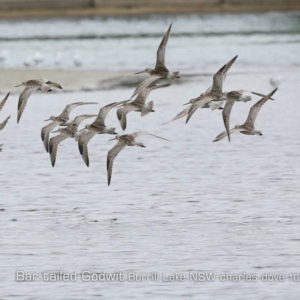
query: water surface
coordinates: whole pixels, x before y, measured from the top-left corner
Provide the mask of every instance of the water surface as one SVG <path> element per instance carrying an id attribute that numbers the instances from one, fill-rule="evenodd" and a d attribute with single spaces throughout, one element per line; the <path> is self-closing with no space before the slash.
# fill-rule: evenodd
<path id="1" fill-rule="evenodd" d="M 299 196 L 299 172 L 300 123 L 298 115 L 300 107 L 298 96 L 299 68 L 296 64 L 297 34 L 271 34 L 181 36 L 172 38 L 168 47 L 168 62 L 179 69 L 181 65 L 197 74 L 199 65 L 207 66 L 208 70 L 218 68 L 236 54 L 240 56 L 226 78 L 224 90 L 245 89 L 268 93 L 273 89 L 269 82 L 270 78 L 281 76 L 280 85 L 274 101 L 268 101 L 258 115 L 256 127 L 263 132 L 263 136 L 232 135 L 232 143 L 224 139 L 216 144 L 211 142 L 224 128 L 221 111 L 198 110 L 188 124 L 181 120 L 162 126 L 161 123 L 171 119 L 183 108 L 182 104 L 197 96 L 211 84 L 211 76 L 195 76 L 181 84 L 153 91 L 148 98 L 155 102 L 155 112 L 141 118 L 138 113 L 129 113 L 127 133 L 143 130 L 170 139 L 172 143 L 146 136 L 140 138 L 147 148 L 126 147 L 115 160 L 111 185 L 107 187 L 106 156 L 115 143 L 108 134 L 96 136 L 89 142 L 90 168 L 85 167 L 74 140 L 66 140 L 59 147 L 55 169 L 51 167 L 49 155 L 45 152 L 40 136 L 40 130 L 49 116 L 59 114 L 66 104 L 77 101 L 98 101 L 100 106 L 78 106 L 71 114 L 97 113 L 100 107 L 108 103 L 128 98 L 134 90 L 128 88 L 93 92 L 34 94 L 29 100 L 19 125 L 16 121 L 17 95 L 12 95 L 1 113 L 1 120 L 11 113 L 12 118 L 1 134 L 1 141 L 4 145 L 1 155 L 0 189 L 1 299 L 166 299 L 281 299 L 286 296 L 290 299 L 298 299 L 299 291 L 299 217 L 300 213 Z M 205 16 L 178 17 L 174 20 L 174 31 L 180 31 L 186 20 L 196 23 L 194 28 L 190 23 L 189 32 L 202 24 L 221 32 L 223 21 L 228 24 L 234 23 L 230 16 L 214 15 L 210 19 Z M 153 50 L 143 46 L 141 60 L 136 60 L 114 47 L 107 51 L 108 58 L 117 53 L 115 67 L 124 60 L 124 68 L 141 68 L 153 61 Z M 125 282 L 95 281 L 83 282 L 80 274 L 85 271 L 96 273 L 122 272 L 126 278 Z M 231 126 L 243 123 L 251 106 L 258 98 L 254 95 L 250 103 L 236 103 L 232 112 Z M 70 40 L 24 40 L 1 41 L 7 46 L 26 42 L 28 54 L 33 43 L 46 47 L 47 43 L 56 47 L 61 43 L 71 45 Z M 133 25 L 123 31 L 144 33 L 152 18 L 131 20 L 107 19 L 101 22 L 129 24 L 145 24 L 139 28 Z M 59 271 L 76 275 L 76 282 L 46 282 L 43 273 L 50 274 Z M 137 50 L 137 38 L 156 48 L 160 37 L 126 38 L 126 51 Z M 34 282 L 16 282 L 16 270 L 38 274 Z M 223 280 L 220 276 L 228 273 L 234 275 L 255 275 L 258 280 Z M 157 280 L 129 281 L 129 274 L 157 274 Z M 215 281 L 194 281 L 193 275 L 211 272 L 218 274 Z M 159 36 L 172 20 L 158 18 L 153 29 Z M 122 133 L 116 114 L 114 110 L 108 115 L 107 124 Z M 261 15 L 245 15 L 246 20 L 252 20 L 253 30 L 270 30 L 256 21 Z M 99 67 L 113 67 L 111 59 L 103 59 L 103 51 L 99 51 Z M 99 39 L 103 45 L 121 44 L 122 39 Z M 101 43 L 97 39 L 73 40 L 80 45 Z M 183 281 L 166 282 L 166 278 L 177 273 L 183 276 Z M 264 280 L 266 274 L 284 275 L 283 282 L 275 281 L 274 277 Z M 281 14 L 267 14 L 270 25 L 279 26 L 274 17 Z M 283 15 L 286 20 L 297 20 L 297 14 Z M 247 26 L 236 17 L 235 21 L 241 23 L 240 30 L 246 31 Z M 285 21 L 279 29 L 290 30 L 289 23 Z M 179 55 L 183 48 L 192 55 Z M 96 20 L 83 20 L 85 25 Z M 2 21 L 0 27 L 7 26 L 6 21 Z M 24 28 L 34 25 L 24 22 Z M 16 55 L 16 66 L 21 63 Z M 195 43 L 186 43 L 191 37 Z M 115 27 L 109 25 L 112 34 Z M 73 27 L 69 35 L 79 27 Z M 80 22 L 72 20 L 65 23 Z"/>

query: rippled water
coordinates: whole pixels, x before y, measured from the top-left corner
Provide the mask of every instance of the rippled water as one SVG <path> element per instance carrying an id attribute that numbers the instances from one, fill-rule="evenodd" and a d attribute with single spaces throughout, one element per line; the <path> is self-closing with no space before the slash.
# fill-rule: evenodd
<path id="1" fill-rule="evenodd" d="M 1 254 L 0 267 L 0 299 L 190 299 L 281 299 L 286 296 L 290 299 L 299 299 L 299 217 L 300 213 L 299 196 L 300 123 L 298 115 L 300 104 L 298 97 L 299 67 L 290 65 L 278 60 L 275 54 L 280 55 L 281 47 L 291 47 L 287 44 L 273 46 L 273 52 L 264 53 L 272 47 L 267 44 L 261 45 L 261 54 L 278 63 L 259 71 L 249 67 L 249 73 L 235 71 L 245 65 L 239 57 L 226 79 L 224 90 L 243 88 L 267 93 L 273 89 L 269 83 L 269 78 L 280 75 L 282 79 L 274 101 L 268 101 L 258 115 L 256 127 L 264 132 L 262 136 L 233 135 L 230 145 L 225 139 L 216 144 L 211 142 L 223 129 L 221 111 L 199 110 L 187 125 L 181 120 L 162 126 L 161 123 L 170 119 L 182 109 L 182 104 L 195 97 L 211 84 L 211 77 L 192 77 L 183 84 L 175 84 L 170 87 L 152 92 L 148 98 L 155 102 L 155 112 L 141 118 L 138 113 L 129 113 L 127 133 L 143 130 L 171 139 L 171 143 L 145 136 L 140 138 L 147 148 L 126 147 L 115 160 L 111 186 L 107 187 L 106 156 L 114 141 L 108 142 L 109 135 L 97 135 L 90 143 L 90 168 L 85 167 L 73 139 L 66 140 L 59 146 L 56 165 L 53 169 L 40 137 L 40 130 L 48 116 L 58 114 L 68 103 L 82 100 L 99 102 L 99 107 L 83 106 L 75 109 L 71 115 L 97 112 L 101 105 L 126 98 L 132 93 L 132 89 L 122 89 L 84 93 L 34 94 L 29 101 L 20 123 L 16 124 L 17 95 L 12 95 L 1 113 L 1 121 L 9 113 L 13 116 L 0 137 L 4 148 L 1 157 L 0 188 L 0 236 Z M 127 280 L 114 282 L 80 278 L 83 271 L 98 273 L 121 272 Z M 251 105 L 260 98 L 253 97 L 252 103 L 236 103 L 232 112 L 231 126 L 244 122 Z M 74 275 L 75 282 L 47 282 L 48 275 L 58 271 Z M 16 270 L 39 275 L 34 282 L 16 282 Z M 226 43 L 221 45 L 220 53 L 211 55 L 222 56 L 222 65 L 233 56 Z M 213 271 L 218 276 L 215 281 L 195 281 L 194 276 Z M 252 275 L 251 280 L 222 280 L 225 273 L 233 275 Z M 107 117 L 107 124 L 121 132 L 114 110 Z M 154 275 L 147 280 L 129 282 L 130 273 Z M 177 273 L 183 277 L 175 282 L 166 282 L 168 276 Z M 275 281 L 274 276 L 285 275 L 283 282 Z M 215 63 L 212 58 L 210 66 L 213 70 Z M 261 276 L 270 274 L 267 281 Z M 241 54 L 235 48 L 234 53 Z"/>
<path id="2" fill-rule="evenodd" d="M 155 58 L 155 53 L 162 36 L 166 31 L 170 23 L 173 22 L 172 32 L 167 51 L 167 62 L 171 69 L 200 69 L 212 64 L 215 68 L 224 63 L 224 57 L 231 57 L 239 53 L 241 62 L 247 67 L 250 65 L 258 68 L 275 63 L 282 65 L 292 65 L 299 62 L 300 28 L 300 12 L 280 13 L 271 12 L 258 14 L 221 14 L 152 16 L 140 18 L 108 18 L 62 19 L 10 21 L 0 20 L 0 49 L 8 51 L 9 55 L 3 67 L 12 68 L 24 67 L 23 62 L 33 57 L 38 50 L 45 60 L 38 67 L 45 68 L 54 68 L 56 52 L 60 52 L 62 56 L 61 67 L 74 68 L 72 58 L 75 52 L 79 54 L 83 63 L 82 68 L 118 69 L 139 69 L 149 65 Z"/>

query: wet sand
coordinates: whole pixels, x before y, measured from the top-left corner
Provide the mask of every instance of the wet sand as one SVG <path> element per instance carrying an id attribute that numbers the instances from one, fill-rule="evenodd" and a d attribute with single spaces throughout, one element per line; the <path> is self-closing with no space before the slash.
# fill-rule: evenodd
<path id="1" fill-rule="evenodd" d="M 85 90 L 95 90 L 102 89 L 113 81 L 121 81 L 125 78 L 128 79 L 132 78 L 135 80 L 132 72 L 122 71 L 93 70 L 50 69 L 2 69 L 0 73 L 0 93 L 7 93 L 9 90 L 12 94 L 20 92 L 20 88 L 15 88 L 15 85 L 19 84 L 24 81 L 31 79 L 45 78 L 55 82 L 59 82 L 66 92 Z"/>
<path id="2" fill-rule="evenodd" d="M 14 9 L 0 10 L 0 17 L 8 18 L 31 17 L 39 18 L 50 17 L 68 17 L 107 16 L 128 16 L 154 14 L 168 14 L 191 13 L 205 13 L 228 12 L 234 12 L 238 13 L 249 12 L 279 11 L 300 10 L 300 3 L 268 3 L 256 4 L 246 3 L 232 4 L 228 3 L 224 4 L 207 3 L 199 4 L 185 2 L 182 4 L 178 3 L 170 5 L 162 3 L 158 6 L 158 5 L 148 3 L 147 5 L 115 5 L 113 4 L 100 7 L 90 8 L 51 9 L 46 8 L 44 9 L 24 9 L 18 10 Z"/>

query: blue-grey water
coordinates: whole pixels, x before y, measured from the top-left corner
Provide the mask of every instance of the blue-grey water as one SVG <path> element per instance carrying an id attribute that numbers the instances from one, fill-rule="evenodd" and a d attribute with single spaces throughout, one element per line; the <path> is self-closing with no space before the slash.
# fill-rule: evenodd
<path id="1" fill-rule="evenodd" d="M 44 60 L 38 67 L 56 68 L 55 59 L 58 51 L 61 56 L 60 68 L 74 68 L 72 56 L 76 53 L 82 61 L 82 67 L 87 68 L 110 69 L 139 69 L 154 64 L 157 46 L 172 21 L 173 27 L 167 50 L 167 63 L 176 69 L 198 69 L 205 68 L 209 64 L 217 68 L 229 57 L 239 53 L 239 60 L 245 67 L 254 66 L 262 68 L 275 63 L 281 66 L 292 65 L 299 62 L 300 26 L 300 12 L 292 12 L 284 13 L 270 12 L 257 14 L 233 14 L 183 15 L 154 16 L 139 18 L 117 18 L 63 19 L 11 21 L 0 20 L 0 54 L 4 49 L 9 54 L 3 67 L 12 68 L 22 68 L 24 61 L 32 59 L 36 52 L 40 52 Z"/>
<path id="2" fill-rule="evenodd" d="M 236 54 L 240 55 L 225 79 L 224 90 L 244 89 L 267 93 L 273 89 L 269 82 L 271 78 L 279 80 L 279 91 L 264 106 L 257 117 L 256 128 L 263 131 L 263 136 L 248 136 L 237 133 L 232 135 L 230 143 L 225 139 L 217 143 L 211 142 L 224 128 L 221 111 L 198 110 L 186 126 L 184 118 L 164 126 L 160 124 L 171 119 L 183 108 L 182 104 L 197 96 L 211 85 L 211 76 L 192 77 L 184 83 L 153 91 L 147 99 L 155 102 L 155 112 L 142 118 L 135 112 L 128 114 L 127 133 L 143 130 L 170 139 L 170 143 L 150 136 L 139 137 L 147 148 L 127 147 L 115 159 L 111 185 L 107 187 L 106 156 L 115 143 L 108 134 L 96 136 L 89 142 L 90 168 L 84 165 L 74 140 L 66 140 L 59 146 L 55 169 L 51 167 L 49 156 L 45 151 L 40 136 L 40 131 L 49 115 L 58 115 L 67 103 L 79 101 L 98 101 L 99 105 L 77 107 L 71 114 L 97 113 L 100 107 L 108 103 L 128 98 L 134 89 L 128 88 L 92 92 L 33 94 L 29 100 L 20 123 L 16 124 L 16 109 L 19 95 L 12 95 L 0 114 L 1 120 L 11 113 L 12 118 L 0 136 L 3 149 L 1 155 L 0 190 L 0 299 L 284 299 L 298 299 L 300 276 L 299 254 L 300 232 L 300 183 L 299 55 L 300 51 L 299 13 L 268 13 L 264 14 L 186 16 L 125 19 L 101 19 L 0 22 L 1 47 L 5 46 L 9 51 L 4 67 L 22 67 L 22 58 L 37 50 L 50 56 L 59 50 L 72 55 L 72 45 L 77 47 L 85 58 L 84 67 L 123 69 L 138 69 L 153 65 L 157 46 L 169 23 L 173 20 L 173 29 L 167 50 L 167 63 L 171 70 L 190 70 L 195 74 L 218 69 Z M 232 110 L 231 126 L 244 123 L 250 108 L 259 98 L 252 94 L 252 102 L 236 103 Z M 107 116 L 107 124 L 122 132 L 114 110 Z M 64 281 L 52 275 L 59 271 L 72 276 Z M 116 272 L 120 272 L 116 281 L 102 278 Z M 44 67 L 54 67 L 49 59 L 44 61 Z M 72 60 L 64 63 L 64 67 L 72 67 Z M 22 281 L 25 272 L 30 282 Z M 80 40 L 81 35 L 94 36 Z M 209 280 L 207 273 L 217 277 Z M 141 275 L 149 276 L 139 281 Z"/>

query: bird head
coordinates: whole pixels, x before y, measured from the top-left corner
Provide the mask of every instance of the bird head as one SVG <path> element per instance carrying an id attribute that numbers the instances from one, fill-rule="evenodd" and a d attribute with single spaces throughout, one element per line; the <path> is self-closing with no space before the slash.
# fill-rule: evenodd
<path id="1" fill-rule="evenodd" d="M 53 121 L 57 118 L 54 116 L 50 116 L 50 118 L 43 121 L 48 121 L 53 120 Z"/>
<path id="2" fill-rule="evenodd" d="M 17 87 L 22 86 L 26 86 L 26 84 L 27 83 L 23 82 L 21 84 L 14 86 Z"/>
<path id="3" fill-rule="evenodd" d="M 109 139 L 109 141 L 115 140 L 119 140 L 120 136 L 116 133 L 115 132 L 116 136 L 112 139 Z"/>
<path id="4" fill-rule="evenodd" d="M 151 74 L 152 70 L 151 68 L 146 68 L 145 70 L 138 72 L 134 73 L 136 76 L 136 74 L 147 73 Z"/>

